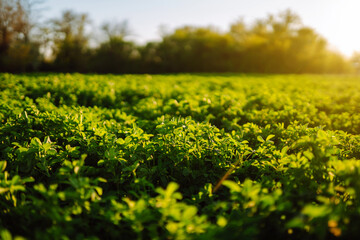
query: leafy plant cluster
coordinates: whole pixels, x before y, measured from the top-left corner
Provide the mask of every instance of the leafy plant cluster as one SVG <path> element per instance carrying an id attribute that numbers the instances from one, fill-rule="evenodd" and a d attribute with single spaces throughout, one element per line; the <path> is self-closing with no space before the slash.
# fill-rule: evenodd
<path id="1" fill-rule="evenodd" d="M 111 76 L 70 74 L 30 75 L 1 74 L 0 80 L 0 235 L 2 239 L 215 239 L 310 239 L 353 238 L 359 235 L 360 213 L 360 146 L 359 79 L 352 77 L 301 75 L 140 75 Z"/>

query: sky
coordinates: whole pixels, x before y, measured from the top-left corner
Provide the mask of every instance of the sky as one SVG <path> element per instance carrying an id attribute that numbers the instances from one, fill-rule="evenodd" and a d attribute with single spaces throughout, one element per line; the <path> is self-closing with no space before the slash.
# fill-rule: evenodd
<path id="1" fill-rule="evenodd" d="M 131 39 L 140 44 L 151 41 L 160 39 L 160 26 L 169 31 L 185 25 L 200 26 L 215 26 L 220 30 L 227 31 L 232 23 L 243 17 L 245 22 L 251 24 L 254 20 L 266 18 L 268 14 L 276 14 L 287 9 L 291 10 L 300 16 L 304 25 L 314 28 L 319 34 L 327 39 L 331 48 L 340 52 L 346 56 L 351 56 L 354 51 L 360 51 L 360 31 L 358 25 L 360 21 L 360 1 L 356 0 L 100 0 L 46 0 L 43 4 L 42 19 L 58 18 L 64 10 L 72 10 L 78 13 L 88 13 L 94 26 L 100 26 L 103 22 L 122 21 L 127 20 L 132 33 Z"/>

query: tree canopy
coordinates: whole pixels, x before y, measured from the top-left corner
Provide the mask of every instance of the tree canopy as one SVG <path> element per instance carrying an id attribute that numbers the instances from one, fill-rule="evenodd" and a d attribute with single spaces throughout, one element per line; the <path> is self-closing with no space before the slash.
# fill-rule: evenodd
<path id="1" fill-rule="evenodd" d="M 271 73 L 348 73 L 355 72 L 358 65 L 357 56 L 347 59 L 339 53 L 330 50 L 326 40 L 310 27 L 303 25 L 299 16 L 290 10 L 283 11 L 276 15 L 270 15 L 251 24 L 247 24 L 241 19 L 231 24 L 228 31 L 220 31 L 213 27 L 206 27 L 184 26 L 162 35 L 162 39 L 157 42 L 149 42 L 141 46 L 129 41 L 127 37 L 131 32 L 127 22 L 106 22 L 101 26 L 102 40 L 96 44 L 90 44 L 95 38 L 89 32 L 91 20 L 87 14 L 76 13 L 69 10 L 64 12 L 60 18 L 51 19 L 44 23 L 36 25 L 31 22 L 29 2 L 18 0 L 0 0 L 0 71 L 16 72 L 33 71 L 82 72 L 105 73 L 141 73 L 218 72 Z M 41 32 L 40 37 L 31 33 L 35 26 Z"/>

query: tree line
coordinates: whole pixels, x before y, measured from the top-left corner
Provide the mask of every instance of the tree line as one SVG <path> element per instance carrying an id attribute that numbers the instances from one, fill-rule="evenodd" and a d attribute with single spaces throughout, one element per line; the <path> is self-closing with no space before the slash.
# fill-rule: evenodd
<path id="1" fill-rule="evenodd" d="M 138 45 L 128 39 L 129 29 L 126 22 L 114 23 L 106 23 L 101 26 L 101 33 L 102 41 L 96 44 L 91 44 L 95 38 L 86 32 L 91 22 L 88 14 L 80 14 L 69 10 L 62 13 L 61 17 L 48 20 L 42 23 L 36 23 L 32 18 L 32 3 L 24 0 L 0 0 L 0 72 L 38 72 L 42 71 L 51 72 L 114 73 L 168 73 L 191 72 L 230 72 L 253 73 L 352 73 L 358 70 L 360 57 L 356 55 L 351 59 L 347 59 L 339 53 L 331 50 L 326 40 L 310 27 L 303 25 L 299 16 L 289 10 L 257 20 L 251 24 L 246 24 L 242 19 L 231 24 L 228 32 L 220 31 L 213 27 L 204 27 L 184 26 L 163 34 L 160 41 L 150 42 L 143 45 Z"/>

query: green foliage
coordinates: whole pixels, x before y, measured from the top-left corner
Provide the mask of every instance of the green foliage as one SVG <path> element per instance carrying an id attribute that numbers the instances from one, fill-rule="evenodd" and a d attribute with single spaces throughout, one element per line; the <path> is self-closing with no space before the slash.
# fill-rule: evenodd
<path id="1" fill-rule="evenodd" d="M 358 78 L 345 76 L 285 75 L 262 76 L 250 75 L 136 75 L 110 76 L 70 74 L 30 75 L 0 74 L 0 238 L 6 239 L 117 239 L 121 236 L 126 239 L 267 239 L 306 239 L 353 238 L 360 235 L 358 231 L 360 203 L 360 119 L 358 108 L 360 86 Z"/>
<path id="2" fill-rule="evenodd" d="M 143 53 L 145 59 L 151 59 L 154 68 L 161 72 L 224 72 L 267 73 L 348 73 L 353 70 L 351 64 L 340 55 L 328 49 L 326 40 L 309 27 L 303 26 L 299 16 L 288 10 L 277 15 L 270 15 L 265 19 L 259 19 L 252 25 L 247 25 L 242 21 L 235 22 L 230 27 L 230 32 L 224 33 L 219 32 L 212 28 L 207 28 L 187 26 L 178 29 L 164 36 L 161 42 L 156 45 L 150 44 Z"/>
<path id="3" fill-rule="evenodd" d="M 69 73 L 77 72 L 88 73 L 192 73 L 236 72 L 250 73 L 353 73 L 359 70 L 358 58 L 355 53 L 351 60 L 334 51 L 328 46 L 327 41 L 313 29 L 302 24 L 299 16 L 289 10 L 257 20 L 253 23 L 247 25 L 242 21 L 233 22 L 230 26 L 230 31 L 224 32 L 212 27 L 184 26 L 163 34 L 159 42 L 149 42 L 141 47 L 127 38 L 131 33 L 126 22 L 115 22 L 103 24 L 101 28 L 103 34 L 95 37 L 87 32 L 91 29 L 89 16 L 71 11 L 64 11 L 61 17 L 48 20 L 35 28 L 36 24 L 29 22 L 31 9 L 27 9 L 25 5 L 34 6 L 25 0 L 21 1 L 11 0 L 3 8 L 5 13 L 0 15 L 0 49 L 0 72 L 53 71 Z M 12 18 L 1 20 L 7 16 Z"/>

